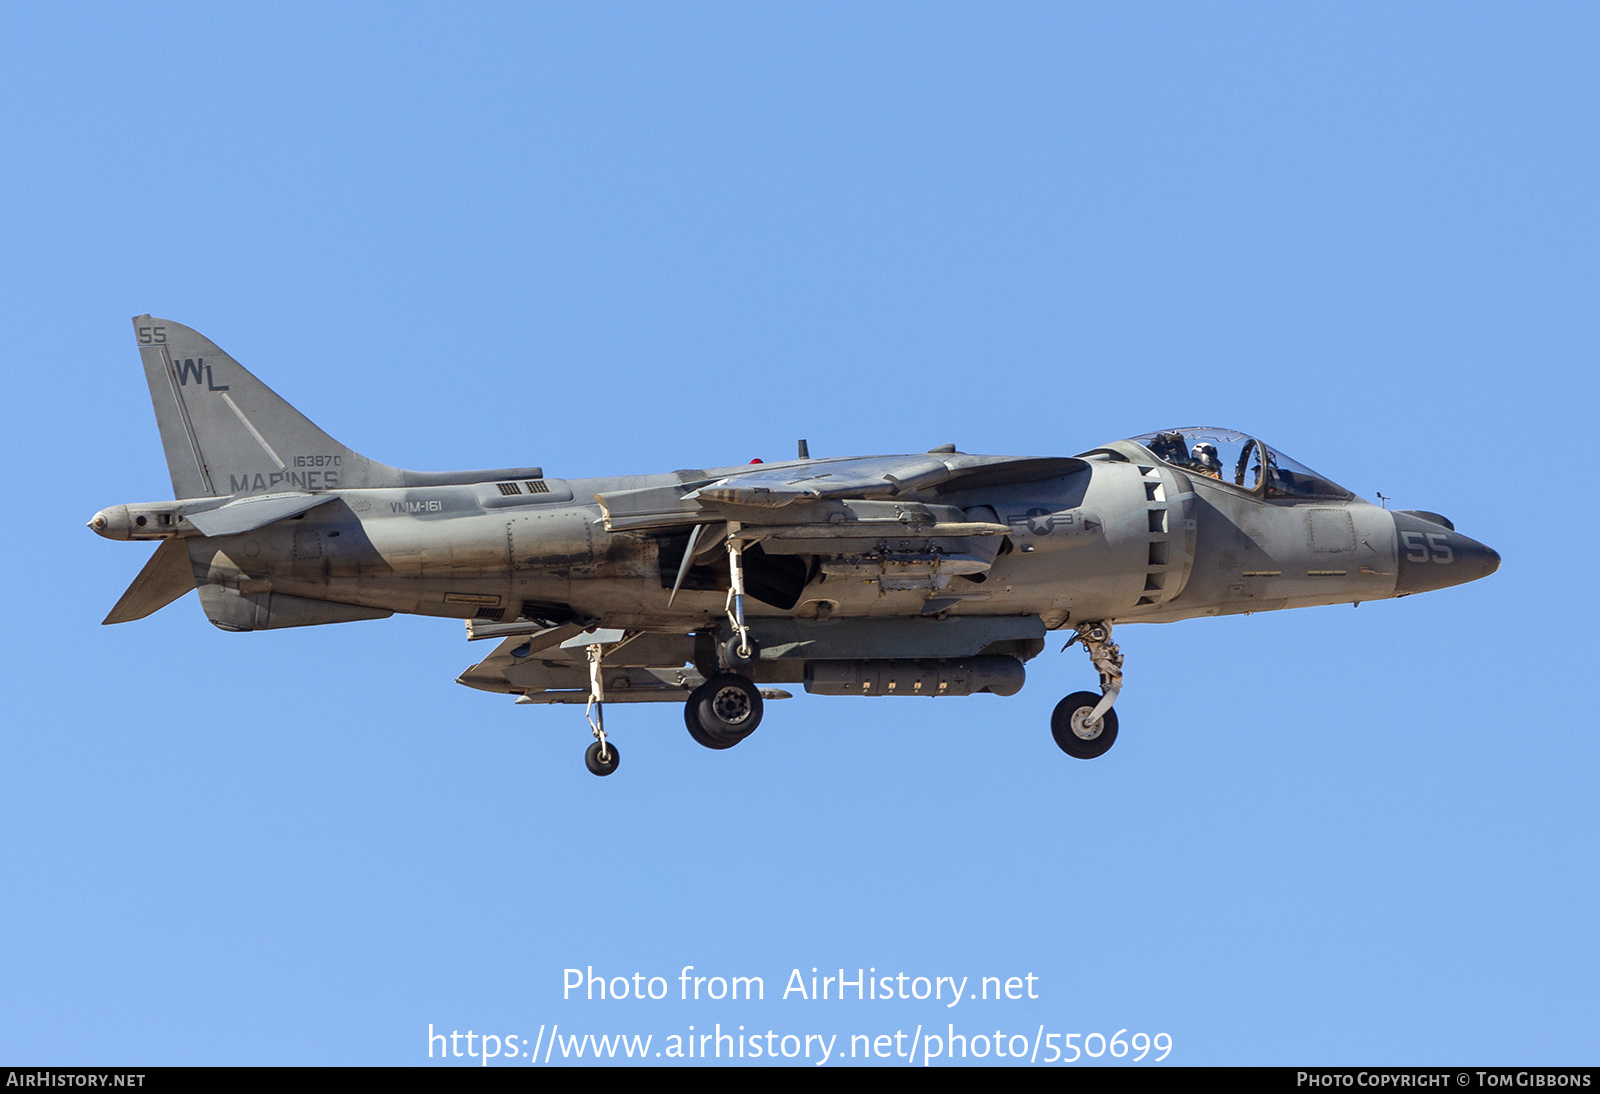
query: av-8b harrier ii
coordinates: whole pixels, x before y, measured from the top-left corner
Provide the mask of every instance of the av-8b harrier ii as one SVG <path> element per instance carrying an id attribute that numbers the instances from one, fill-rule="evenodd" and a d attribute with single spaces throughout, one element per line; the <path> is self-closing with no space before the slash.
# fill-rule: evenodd
<path id="1" fill-rule="evenodd" d="M 1380 509 L 1251 436 L 1224 429 L 1186 427 L 1113 442 L 1070 457 L 970 455 L 948 444 L 921 454 L 811 459 L 802 440 L 797 460 L 614 478 L 552 478 L 536 467 L 425 474 L 380 464 L 340 445 L 194 329 L 146 315 L 132 321 L 177 500 L 111 506 L 88 522 L 104 538 L 161 542 L 105 623 L 141 619 L 196 588 L 207 619 L 228 632 L 380 619 L 398 612 L 466 620 L 468 638 L 501 641 L 458 682 L 531 704 L 584 703 L 593 738 L 585 763 L 598 776 L 616 771 L 620 755 L 604 730 L 606 703 L 681 701 L 690 737 L 712 750 L 734 747 L 760 725 L 765 701 L 790 696 L 770 685 L 801 684 L 812 694 L 851 696 L 1014 695 L 1050 631 L 1066 631 L 1098 669 L 1100 690 L 1067 695 L 1050 719 L 1055 743 L 1073 758 L 1099 757 L 1115 742 L 1123 660 L 1113 626 L 1397 597 L 1463 583 L 1495 572 L 1500 557 L 1437 513 Z"/>

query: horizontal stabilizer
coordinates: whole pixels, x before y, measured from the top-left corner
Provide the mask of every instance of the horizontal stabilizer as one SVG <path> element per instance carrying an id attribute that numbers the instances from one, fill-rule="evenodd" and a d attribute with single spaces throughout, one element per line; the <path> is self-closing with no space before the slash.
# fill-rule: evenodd
<path id="1" fill-rule="evenodd" d="M 140 619 L 152 614 L 195 588 L 195 579 L 186 547 L 180 539 L 164 540 L 102 623 L 111 624 Z"/>
<path id="2" fill-rule="evenodd" d="M 241 497 L 204 512 L 188 514 L 187 519 L 207 537 L 233 535 L 255 530 L 270 524 L 305 512 L 335 499 L 334 495 L 295 492 Z"/>

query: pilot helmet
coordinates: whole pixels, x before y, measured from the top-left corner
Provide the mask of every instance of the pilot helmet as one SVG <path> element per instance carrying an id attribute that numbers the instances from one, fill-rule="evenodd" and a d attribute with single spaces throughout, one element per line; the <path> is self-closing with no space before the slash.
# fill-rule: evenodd
<path id="1" fill-rule="evenodd" d="M 1192 447 L 1192 456 L 1195 461 L 1207 467 L 1220 467 L 1221 463 L 1216 447 L 1212 444 L 1205 442 L 1199 442 Z"/>

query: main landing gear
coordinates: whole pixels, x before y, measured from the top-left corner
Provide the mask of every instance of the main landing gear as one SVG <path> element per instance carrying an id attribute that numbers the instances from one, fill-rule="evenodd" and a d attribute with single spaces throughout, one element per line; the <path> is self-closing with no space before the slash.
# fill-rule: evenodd
<path id="1" fill-rule="evenodd" d="M 1100 677 L 1102 693 L 1078 692 L 1067 696 L 1056 706 L 1051 719 L 1051 732 L 1056 743 L 1067 755 L 1082 759 L 1092 759 L 1102 755 L 1115 743 L 1118 730 L 1117 716 L 1112 707 L 1122 688 L 1123 656 L 1115 642 L 1111 641 L 1112 625 L 1108 622 L 1078 623 L 1075 635 L 1062 650 L 1081 641 Z"/>
<path id="2" fill-rule="evenodd" d="M 737 525 L 732 525 L 728 541 L 731 586 L 726 606 L 732 636 L 718 650 L 722 669 L 692 692 L 685 705 L 685 723 L 691 737 L 702 746 L 717 750 L 731 748 L 749 736 L 760 724 L 763 714 L 763 698 L 752 681 L 737 670 L 748 670 L 760 659 L 760 647 L 750 635 L 744 619 L 744 578 L 742 566 L 742 542 L 737 535 Z"/>
<path id="3" fill-rule="evenodd" d="M 724 671 L 716 675 L 692 692 L 685 705 L 685 721 L 690 736 L 702 746 L 716 750 L 731 748 L 745 739 L 758 727 L 763 715 L 763 701 L 759 691 L 747 677 Z"/>

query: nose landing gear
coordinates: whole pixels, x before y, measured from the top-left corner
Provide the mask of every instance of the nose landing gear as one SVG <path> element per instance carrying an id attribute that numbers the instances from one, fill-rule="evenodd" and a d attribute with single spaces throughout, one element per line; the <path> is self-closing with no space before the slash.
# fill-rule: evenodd
<path id="1" fill-rule="evenodd" d="M 1122 688 L 1122 668 L 1124 659 L 1116 643 L 1111 640 L 1112 624 L 1103 621 L 1077 624 L 1075 635 L 1062 649 L 1081 641 L 1100 677 L 1102 693 L 1080 692 L 1067 696 L 1056 706 L 1051 719 L 1052 736 L 1061 750 L 1076 758 L 1091 759 L 1104 754 L 1114 744 L 1117 734 L 1117 717 L 1112 707 Z"/>
<path id="2" fill-rule="evenodd" d="M 1115 710 L 1108 710 L 1098 719 L 1091 718 L 1093 710 L 1102 697 L 1092 692 L 1076 692 L 1063 699 L 1056 707 L 1051 718 L 1051 730 L 1053 738 L 1062 751 L 1075 758 L 1092 759 L 1104 754 L 1114 744 L 1117 734 L 1117 716 Z"/>

